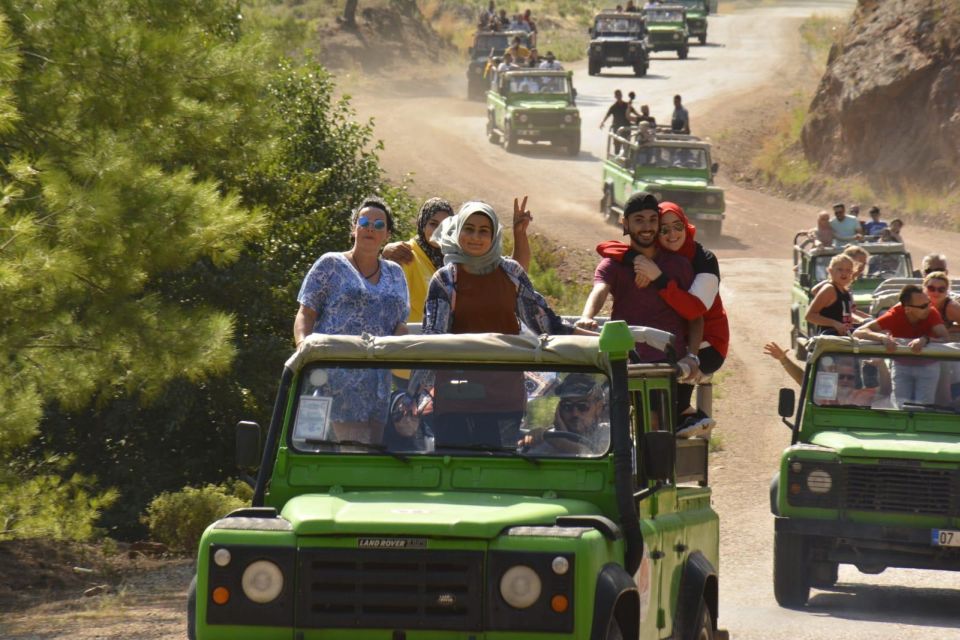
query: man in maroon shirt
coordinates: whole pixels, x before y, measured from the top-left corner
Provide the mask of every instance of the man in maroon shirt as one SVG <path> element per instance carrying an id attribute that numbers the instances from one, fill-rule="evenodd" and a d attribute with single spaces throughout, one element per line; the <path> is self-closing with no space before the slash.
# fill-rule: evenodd
<path id="1" fill-rule="evenodd" d="M 597 329 L 595 318 L 612 292 L 613 297 L 612 320 L 624 320 L 630 325 L 646 326 L 670 332 L 676 337 L 677 355 L 687 354 L 687 341 L 691 323 L 703 322 L 702 316 L 692 321 L 684 320 L 658 293 L 671 280 L 686 291 L 694 279 L 691 263 L 679 255 L 661 250 L 656 240 L 659 230 L 658 200 L 647 192 L 636 192 L 625 203 L 622 221 L 624 235 L 629 235 L 631 248 L 654 261 L 661 270 L 661 276 L 643 289 L 636 285 L 633 265 L 603 258 L 596 269 L 593 288 L 585 304 L 582 315 L 575 325 L 588 329 Z M 641 362 L 665 362 L 667 355 L 647 345 L 637 344 L 637 354 Z M 681 410 L 688 408 L 693 389 L 692 385 L 680 385 L 678 402 Z M 691 358 L 682 359 L 692 371 L 696 372 L 696 362 Z"/>
<path id="2" fill-rule="evenodd" d="M 945 341 L 949 336 L 939 312 L 931 306 L 930 301 L 920 286 L 910 284 L 903 287 L 899 297 L 899 303 L 879 317 L 854 331 L 853 338 L 872 340 L 883 343 L 887 351 L 893 353 L 897 347 L 896 338 L 911 340 L 907 345 L 915 353 L 919 353 L 934 338 Z M 899 407 L 907 403 L 918 404 L 934 404 L 940 372 L 939 362 L 931 359 L 899 357 L 894 360 L 893 367 L 893 394 Z"/>

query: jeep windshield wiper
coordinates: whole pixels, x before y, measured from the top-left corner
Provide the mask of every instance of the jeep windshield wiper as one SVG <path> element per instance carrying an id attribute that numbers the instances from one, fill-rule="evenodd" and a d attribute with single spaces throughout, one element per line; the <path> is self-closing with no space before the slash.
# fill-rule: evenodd
<path id="1" fill-rule="evenodd" d="M 505 453 L 514 457 L 518 457 L 536 466 L 540 463 L 537 458 L 527 455 L 521 453 L 515 449 L 507 447 L 485 444 L 476 443 L 467 445 L 435 445 L 437 451 L 441 449 L 459 451 L 472 451 L 498 453 Z"/>
<path id="2" fill-rule="evenodd" d="M 821 408 L 829 408 L 831 409 L 835 408 L 856 409 L 873 411 L 875 412 L 888 413 L 894 408 L 892 407 L 887 409 L 881 408 L 876 408 L 869 406 L 848 403 L 848 404 L 817 405 Z"/>
<path id="3" fill-rule="evenodd" d="M 903 402 L 902 405 L 905 408 L 910 408 L 914 407 L 919 408 L 930 409 L 937 412 L 946 413 L 960 414 L 960 409 L 945 405 L 908 402 Z"/>
<path id="4" fill-rule="evenodd" d="M 355 447 L 386 454 L 391 456 L 405 463 L 409 463 L 409 457 L 389 449 L 386 445 L 370 443 L 354 440 L 346 440 L 334 441 L 318 439 L 305 439 L 306 444 L 317 446 L 342 446 Z"/>

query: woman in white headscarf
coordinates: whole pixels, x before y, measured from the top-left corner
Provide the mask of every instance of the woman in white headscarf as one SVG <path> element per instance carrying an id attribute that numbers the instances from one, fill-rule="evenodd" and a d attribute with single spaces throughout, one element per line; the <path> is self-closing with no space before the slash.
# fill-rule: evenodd
<path id="1" fill-rule="evenodd" d="M 431 279 L 425 307 L 422 333 L 473 333 L 490 332 L 519 335 L 521 322 L 537 334 L 569 334 L 582 332 L 564 323 L 534 288 L 524 269 L 515 261 L 502 256 L 501 240 L 502 230 L 497 215 L 489 204 L 479 202 L 466 202 L 456 215 L 445 219 L 434 235 L 443 254 L 445 266 L 438 270 Z"/>

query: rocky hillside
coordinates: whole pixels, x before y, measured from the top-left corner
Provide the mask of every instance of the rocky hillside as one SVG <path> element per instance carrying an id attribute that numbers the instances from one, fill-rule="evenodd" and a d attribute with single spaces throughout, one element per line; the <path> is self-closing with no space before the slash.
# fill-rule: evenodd
<path id="1" fill-rule="evenodd" d="M 960 2 L 956 0 L 860 0 L 843 39 L 831 49 L 827 70 L 814 97 L 802 135 L 803 150 L 809 160 L 833 174 L 863 173 L 874 179 L 896 182 L 901 176 L 913 182 L 950 189 L 960 188 Z"/>

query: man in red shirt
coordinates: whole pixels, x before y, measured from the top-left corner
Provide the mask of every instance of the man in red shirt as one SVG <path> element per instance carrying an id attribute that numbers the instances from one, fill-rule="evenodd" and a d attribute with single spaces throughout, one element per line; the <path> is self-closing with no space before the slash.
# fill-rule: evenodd
<path id="1" fill-rule="evenodd" d="M 897 347 L 896 338 L 911 340 L 907 345 L 915 353 L 919 353 L 933 338 L 943 341 L 948 340 L 948 333 L 939 312 L 931 306 L 930 301 L 920 286 L 910 284 L 903 287 L 899 297 L 899 303 L 879 317 L 854 331 L 853 337 L 881 342 L 885 345 L 887 352 L 893 353 Z M 898 406 L 908 403 L 917 404 L 934 404 L 940 372 L 938 361 L 919 358 L 901 358 L 893 360 L 893 393 Z"/>

